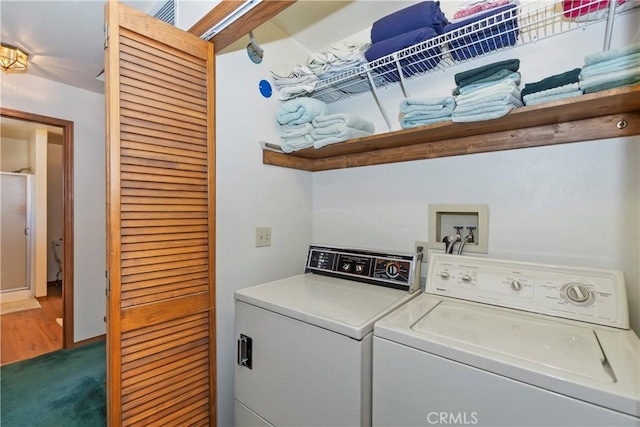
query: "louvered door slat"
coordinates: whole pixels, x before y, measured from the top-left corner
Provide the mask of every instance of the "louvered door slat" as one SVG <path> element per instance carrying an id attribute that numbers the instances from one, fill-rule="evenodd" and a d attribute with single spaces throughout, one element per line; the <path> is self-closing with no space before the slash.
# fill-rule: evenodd
<path id="1" fill-rule="evenodd" d="M 109 2 L 106 7 L 111 36 L 105 57 L 106 62 L 108 171 L 108 261 L 111 283 L 107 317 L 108 327 L 108 420 L 110 425 L 178 425 L 186 420 L 215 426 L 215 311 L 214 260 L 215 170 L 212 116 L 213 112 L 213 47 L 206 42 L 117 2 Z"/>

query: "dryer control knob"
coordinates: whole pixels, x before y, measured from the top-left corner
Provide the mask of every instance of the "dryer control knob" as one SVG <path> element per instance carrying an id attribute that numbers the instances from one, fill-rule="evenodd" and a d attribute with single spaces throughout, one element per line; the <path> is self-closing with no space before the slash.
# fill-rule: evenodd
<path id="1" fill-rule="evenodd" d="M 512 280 L 510 286 L 511 284 L 511 289 L 515 291 L 520 291 L 522 288 L 522 284 L 517 280 Z"/>
<path id="2" fill-rule="evenodd" d="M 592 292 L 582 283 L 568 283 L 562 287 L 562 292 L 563 296 L 569 301 L 575 304 L 581 305 L 585 305 L 589 304 L 593 302 L 594 296 Z"/>
<path id="3" fill-rule="evenodd" d="M 462 276 L 462 281 L 465 283 L 471 283 L 472 281 L 472 277 L 470 275 L 466 274 Z"/>
<path id="4" fill-rule="evenodd" d="M 450 278 L 450 274 L 446 271 L 444 271 L 440 273 L 440 278 L 444 280 L 448 280 Z"/>

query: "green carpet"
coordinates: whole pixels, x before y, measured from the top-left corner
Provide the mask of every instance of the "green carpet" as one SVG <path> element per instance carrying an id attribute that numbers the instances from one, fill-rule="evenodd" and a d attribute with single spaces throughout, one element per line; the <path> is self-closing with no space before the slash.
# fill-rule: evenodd
<path id="1" fill-rule="evenodd" d="M 4 427 L 71 427 L 75 426 L 88 427 L 97 427 L 106 426 L 106 390 L 105 385 L 106 373 L 105 342 L 101 341 L 68 350 L 61 350 L 24 361 L 11 364 L 0 367 L 0 425 Z"/>

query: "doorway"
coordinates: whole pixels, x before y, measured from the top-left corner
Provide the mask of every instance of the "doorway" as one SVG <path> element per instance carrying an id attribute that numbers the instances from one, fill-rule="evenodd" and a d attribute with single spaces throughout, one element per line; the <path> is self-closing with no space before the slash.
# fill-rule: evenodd
<path id="1" fill-rule="evenodd" d="M 74 287 L 73 274 L 74 247 L 73 210 L 73 136 L 74 125 L 71 121 L 0 107 L 0 117 L 28 122 L 61 129 L 62 133 L 62 181 L 63 217 L 62 224 L 61 267 L 62 311 L 63 315 L 62 336 L 62 349 L 71 348 L 74 344 L 74 324 L 73 309 L 74 305 L 73 292 Z"/>

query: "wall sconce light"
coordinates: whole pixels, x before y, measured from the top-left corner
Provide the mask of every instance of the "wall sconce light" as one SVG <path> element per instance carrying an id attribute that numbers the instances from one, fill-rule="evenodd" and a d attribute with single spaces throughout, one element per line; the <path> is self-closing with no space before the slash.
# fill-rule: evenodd
<path id="1" fill-rule="evenodd" d="M 19 48 L 10 45 L 0 44 L 0 67 L 6 72 L 15 72 L 26 71 L 28 59 L 28 55 L 20 50 Z"/>

